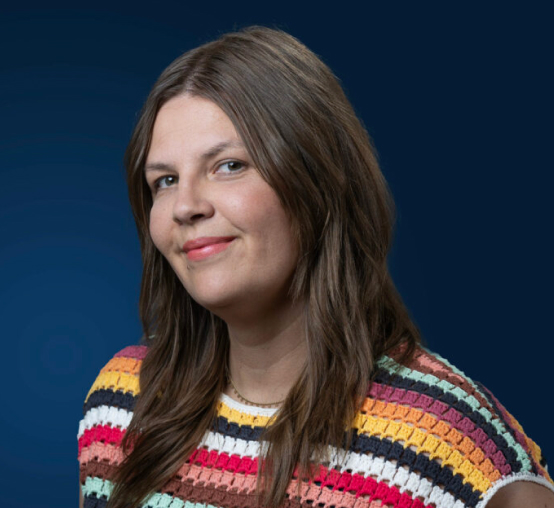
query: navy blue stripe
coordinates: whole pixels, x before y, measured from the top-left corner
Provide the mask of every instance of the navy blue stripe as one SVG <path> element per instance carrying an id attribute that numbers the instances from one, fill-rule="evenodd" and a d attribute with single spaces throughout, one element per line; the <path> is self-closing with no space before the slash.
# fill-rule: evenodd
<path id="1" fill-rule="evenodd" d="M 475 507 L 482 495 L 482 491 L 472 489 L 469 483 L 463 484 L 463 477 L 459 474 L 454 475 L 450 467 L 444 467 L 435 459 L 431 460 L 426 456 L 404 447 L 399 442 L 393 442 L 387 438 L 382 439 L 375 436 L 369 436 L 355 432 L 349 450 L 356 453 L 370 454 L 374 457 L 381 457 L 390 461 L 396 461 L 399 467 L 406 466 L 410 472 L 418 473 L 422 477 L 429 479 L 433 485 L 444 485 L 444 490 L 450 493 L 457 499 L 461 499 L 467 507 Z"/>
<path id="2" fill-rule="evenodd" d="M 246 425 L 240 425 L 234 422 L 229 422 L 223 415 L 215 418 L 213 429 L 214 431 L 224 435 L 249 441 L 258 441 L 265 427 L 250 426 Z"/>
<path id="3" fill-rule="evenodd" d="M 83 407 L 83 414 L 86 414 L 91 408 L 95 408 L 104 405 L 116 407 L 132 411 L 134 408 L 136 400 L 136 396 L 129 392 L 125 393 L 121 391 L 114 391 L 110 389 L 99 389 L 92 393 Z"/>
<path id="4" fill-rule="evenodd" d="M 474 381 L 493 408 L 497 416 L 511 435 L 516 443 L 519 443 L 515 431 L 508 421 L 504 417 L 503 413 L 498 406 L 496 402 L 492 396 L 491 397 L 492 393 L 483 385 L 480 382 Z M 535 462 L 532 458 L 532 456 L 529 456 L 532 467 L 532 471 L 534 474 L 538 474 Z M 515 460 L 519 463 L 517 460 L 517 453 L 511 447 L 505 452 L 514 456 Z"/>
<path id="5" fill-rule="evenodd" d="M 92 495 L 88 495 L 84 496 L 84 508 L 106 508 L 107 504 L 107 500 L 108 499 L 103 496 L 99 498 L 97 498 L 93 493 Z"/>
<path id="6" fill-rule="evenodd" d="M 442 467 L 437 460 L 432 460 L 422 454 L 418 454 L 409 448 L 405 448 L 398 442 L 393 443 L 390 439 L 373 436 L 368 436 L 354 431 L 349 450 L 356 453 L 369 454 L 375 457 L 383 457 L 387 460 L 394 460 L 401 466 L 407 466 L 411 472 L 416 472 L 431 481 L 433 485 L 444 485 L 444 489 L 458 499 L 462 499 L 468 507 L 475 507 L 482 493 L 478 490 L 473 490 L 470 484 L 463 484 L 463 478 L 460 474 L 454 475 L 450 467 Z M 263 427 L 256 427 L 229 422 L 225 417 L 220 416 L 215 419 L 213 430 L 223 435 L 248 441 L 257 441 L 264 429 Z"/>
<path id="7" fill-rule="evenodd" d="M 504 455 L 507 463 L 511 466 L 512 472 L 518 472 L 522 470 L 522 465 L 515 452 L 508 444 L 504 437 L 499 434 L 494 426 L 487 421 L 482 414 L 474 410 L 464 401 L 445 391 L 434 385 L 429 385 L 421 381 L 415 381 L 397 374 L 392 374 L 383 369 L 379 369 L 376 374 L 375 378 L 375 382 L 397 388 L 414 391 L 440 401 L 455 409 L 463 415 L 468 417 L 478 428 L 482 429 L 489 438 L 494 442 L 496 446 Z"/>

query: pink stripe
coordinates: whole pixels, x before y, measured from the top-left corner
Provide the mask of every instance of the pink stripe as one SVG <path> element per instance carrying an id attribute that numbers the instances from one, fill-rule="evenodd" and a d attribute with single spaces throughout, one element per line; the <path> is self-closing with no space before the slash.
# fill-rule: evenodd
<path id="1" fill-rule="evenodd" d="M 492 439 L 488 438 L 482 429 L 477 429 L 474 423 L 467 417 L 463 415 L 453 407 L 442 413 L 437 415 L 437 420 L 443 420 L 462 433 L 463 435 L 468 437 L 482 449 L 486 457 L 490 459 L 496 468 L 503 474 L 509 474 L 511 470 L 504 457 Z M 448 405 L 438 406 L 432 404 L 432 400 L 429 396 L 423 395 L 413 391 L 386 386 L 373 382 L 369 394 L 373 399 L 382 400 L 388 403 L 396 402 L 427 411 L 432 407 L 438 411 L 446 409 Z M 499 461 L 499 455 L 503 457 Z"/>
<path id="2" fill-rule="evenodd" d="M 319 503 L 323 503 L 328 506 L 338 506 L 352 508 L 365 507 L 372 506 L 387 506 L 391 505 L 395 508 L 431 508 L 431 504 L 427 507 L 420 501 L 412 498 L 409 494 L 400 492 L 396 486 L 390 486 L 385 482 L 378 482 L 372 478 L 364 478 L 357 475 L 352 475 L 360 477 L 356 485 L 360 488 L 354 493 L 351 485 L 345 487 L 344 491 L 337 490 L 345 485 L 339 481 L 331 484 L 326 481 L 322 481 L 322 485 L 318 486 L 312 483 L 302 489 L 300 502 L 312 501 L 314 506 Z M 298 480 L 293 479 L 286 490 L 291 498 L 297 495 Z M 337 473 L 339 479 L 342 475 L 336 471 L 332 470 L 327 474 L 327 478 L 337 476 L 332 473 Z M 322 472 L 314 481 L 321 480 Z M 332 489 L 325 488 L 328 484 Z"/>
<path id="3" fill-rule="evenodd" d="M 416 357 L 416 362 L 423 366 L 428 368 L 434 372 L 440 373 L 448 376 L 448 381 L 456 385 L 460 383 L 469 384 L 468 380 L 462 376 L 456 373 L 449 367 L 435 358 L 423 351 Z M 454 380 L 458 380 L 457 384 Z"/>
<path id="4" fill-rule="evenodd" d="M 373 478 L 347 472 L 341 473 L 337 470 L 319 466 L 319 470 L 314 477 L 313 483 L 306 487 L 306 494 L 317 494 L 317 500 L 330 505 L 345 506 L 345 495 L 351 498 L 348 506 L 354 506 L 356 499 L 361 496 L 368 496 L 372 499 L 380 499 L 384 505 L 389 504 L 400 507 L 415 508 L 414 499 L 406 494 L 401 495 L 398 489 L 383 482 L 378 482 Z M 199 449 L 192 454 L 188 462 L 179 471 L 178 475 L 185 479 L 191 476 L 199 481 L 204 475 L 211 483 L 214 477 L 210 475 L 215 471 L 223 471 L 231 474 L 234 479 L 237 472 L 246 475 L 239 478 L 251 479 L 253 483 L 248 483 L 249 488 L 255 484 L 258 463 L 257 458 L 243 457 Z M 288 489 L 289 493 L 296 495 L 297 481 L 293 479 Z M 214 468 L 205 466 L 213 464 Z M 319 481 L 320 487 L 314 484 Z"/>
<path id="5" fill-rule="evenodd" d="M 116 357 L 122 357 L 131 358 L 139 360 L 143 360 L 146 355 L 148 351 L 148 346 L 142 346 L 138 345 L 136 346 L 129 346 L 120 351 L 113 356 Z"/>
<path id="6" fill-rule="evenodd" d="M 93 442 L 90 446 L 83 448 L 79 457 L 80 464 L 83 465 L 91 461 L 104 461 L 114 465 L 118 465 L 124 460 L 124 455 L 120 447 L 112 444 L 108 444 L 100 442 Z"/>
<path id="7" fill-rule="evenodd" d="M 384 505 L 391 504 L 397 508 L 428 508 L 419 500 L 415 500 L 406 493 L 401 494 L 398 488 L 358 474 L 343 473 L 321 466 L 313 481 L 303 491 L 303 501 L 310 499 L 332 505 L 354 507 L 367 505 L 367 499 L 373 502 L 379 501 Z M 181 467 L 175 477 L 185 482 L 190 479 L 196 484 L 209 484 L 214 487 L 238 488 L 242 493 L 251 494 L 256 490 L 257 459 L 232 455 L 199 449 L 191 455 L 190 460 Z M 105 461 L 116 465 L 122 462 L 123 454 L 118 446 L 98 442 L 94 442 L 89 446 L 84 448 L 79 458 L 81 465 L 94 461 L 98 462 Z M 292 480 L 288 488 L 289 493 L 296 495 L 297 480 Z M 206 467 L 209 463 L 216 467 Z M 320 482 L 320 487 L 314 484 Z"/>
<path id="8" fill-rule="evenodd" d="M 251 476 L 237 477 L 234 473 L 229 471 L 203 467 L 195 464 L 185 463 L 178 471 L 174 478 L 180 477 L 184 483 L 188 479 L 193 479 L 193 484 L 200 482 L 207 484 L 213 484 L 213 487 L 224 486 L 230 487 L 231 484 L 235 484 L 234 480 L 241 480 L 241 490 L 252 494 L 256 488 L 256 476 Z"/>
<path id="9" fill-rule="evenodd" d="M 514 418 L 507 412 L 505 408 L 491 392 L 487 390 L 488 394 L 494 401 L 496 405 L 498 410 L 501 414 L 510 427 L 514 432 L 517 441 L 529 455 L 533 459 L 533 463 L 537 470 L 546 472 L 542 467 L 535 459 L 529 446 L 524 434 L 521 433 L 512 422 L 513 422 Z"/>
<path id="10" fill-rule="evenodd" d="M 340 480 L 343 475 L 334 470 L 329 471 L 321 466 L 320 472 L 314 480 L 318 481 L 325 477 L 320 487 L 312 483 L 302 489 L 302 502 L 310 499 L 324 504 L 356 508 L 356 507 L 368 507 L 368 500 L 381 502 L 375 506 L 391 504 L 397 508 L 431 508 L 431 504 L 426 507 L 421 501 L 414 499 L 406 493 L 401 494 L 398 488 L 388 485 L 384 482 L 378 482 L 372 478 L 365 478 L 358 475 L 347 475 L 353 478 L 357 477 L 355 482 L 351 482 L 344 492 L 337 490 L 347 485 Z M 236 489 L 242 493 L 249 494 L 254 493 L 256 486 L 256 475 L 238 476 L 229 471 L 203 467 L 195 464 L 186 463 L 179 470 L 176 476 L 181 478 L 184 483 L 189 479 L 193 479 L 193 484 L 209 485 L 216 489 L 221 486 Z M 286 490 L 293 497 L 297 495 L 297 480 L 293 479 Z"/>

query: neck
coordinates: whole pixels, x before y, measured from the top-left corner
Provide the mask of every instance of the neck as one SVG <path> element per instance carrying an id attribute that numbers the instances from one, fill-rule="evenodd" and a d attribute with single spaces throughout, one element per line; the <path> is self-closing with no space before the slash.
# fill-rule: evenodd
<path id="1" fill-rule="evenodd" d="M 241 398 L 259 405 L 283 401 L 301 373 L 306 361 L 307 353 L 302 306 L 290 306 L 280 312 L 272 312 L 270 316 L 244 326 L 232 326 L 228 324 L 230 341 L 229 364 L 229 374 L 236 389 L 236 393 L 229 385 L 226 390 L 227 395 L 241 402 Z"/>

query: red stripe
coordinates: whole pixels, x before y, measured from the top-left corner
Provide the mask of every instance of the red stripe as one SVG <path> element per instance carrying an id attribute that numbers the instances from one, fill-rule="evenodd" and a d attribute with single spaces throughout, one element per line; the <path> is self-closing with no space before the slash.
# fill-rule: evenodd
<path id="1" fill-rule="evenodd" d="M 426 507 L 419 499 L 414 499 L 406 493 L 401 494 L 397 487 L 391 486 L 384 482 L 378 482 L 373 478 L 346 472 L 342 473 L 334 469 L 330 469 L 324 466 L 320 466 L 311 483 L 320 482 L 320 489 L 324 492 L 328 487 L 332 491 L 348 492 L 355 495 L 355 497 L 367 496 L 370 501 L 379 500 L 384 504 L 391 504 L 396 508 L 431 508 L 431 504 Z M 189 463 L 208 469 L 212 468 L 230 472 L 234 474 L 239 473 L 246 475 L 256 476 L 258 468 L 258 458 L 244 457 L 234 454 L 219 453 L 215 450 L 209 451 L 202 448 L 194 451 L 189 458 Z M 86 430 L 79 440 L 79 456 L 82 449 L 95 442 L 102 442 L 119 446 L 126 431 L 106 425 L 99 425 Z M 294 473 L 294 478 L 299 477 L 297 468 Z"/>
<path id="2" fill-rule="evenodd" d="M 431 508 L 431 504 L 426 507 L 419 499 L 414 499 L 406 493 L 401 493 L 397 487 L 390 486 L 385 482 L 378 482 L 373 478 L 346 472 L 341 473 L 335 469 L 330 469 L 324 466 L 319 466 L 319 469 L 315 475 L 312 483 L 319 482 L 322 490 L 330 487 L 330 491 L 350 492 L 357 497 L 368 496 L 370 500 L 380 500 L 384 504 L 391 504 L 397 508 Z M 230 455 L 213 450 L 197 449 L 191 455 L 188 462 L 202 467 L 218 469 L 234 473 L 257 476 L 258 458 L 242 457 L 236 454 Z M 298 479 L 298 467 L 292 475 Z"/>
<path id="3" fill-rule="evenodd" d="M 97 425 L 89 429 L 85 430 L 83 434 L 78 441 L 78 455 L 80 455 L 82 448 L 89 446 L 94 442 L 101 442 L 109 444 L 114 444 L 119 447 L 122 439 L 126 431 L 116 428 L 114 428 L 108 425 Z"/>

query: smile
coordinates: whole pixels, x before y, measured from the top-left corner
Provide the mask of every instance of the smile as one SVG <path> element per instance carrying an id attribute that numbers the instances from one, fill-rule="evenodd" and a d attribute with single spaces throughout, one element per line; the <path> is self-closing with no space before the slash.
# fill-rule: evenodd
<path id="1" fill-rule="evenodd" d="M 234 237 L 232 240 L 217 243 L 213 243 L 199 248 L 188 250 L 186 253 L 188 259 L 194 261 L 201 260 L 207 258 L 223 251 L 234 241 Z"/>

